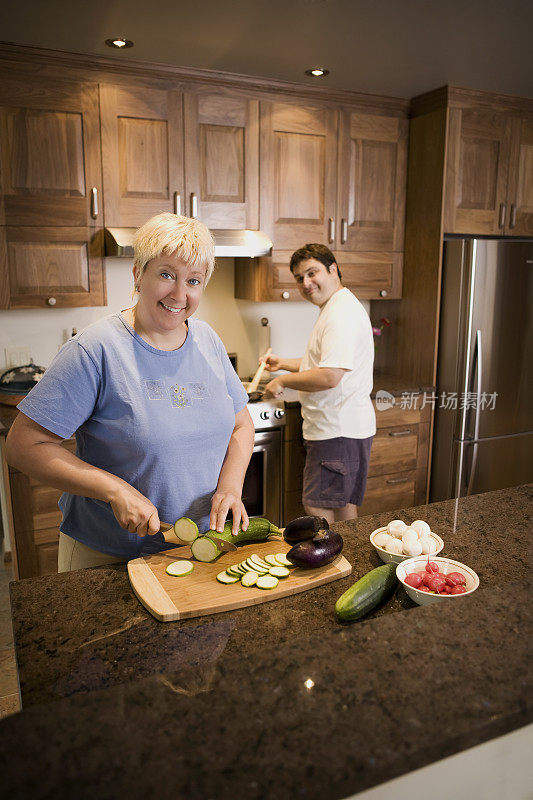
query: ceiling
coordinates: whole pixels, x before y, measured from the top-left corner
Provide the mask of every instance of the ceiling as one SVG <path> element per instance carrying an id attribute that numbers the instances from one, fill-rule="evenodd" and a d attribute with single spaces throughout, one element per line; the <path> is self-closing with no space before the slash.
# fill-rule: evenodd
<path id="1" fill-rule="evenodd" d="M 533 62 L 531 38 L 533 27 L 533 2 L 529 0 L 194 0 L 188 3 L 183 0 L 82 0 L 26 0 L 4 3 L 0 13 L 0 28 L 2 41 L 66 51 L 102 55 L 120 60 L 131 59 L 230 72 L 404 98 L 409 98 L 445 84 L 525 96 L 533 96 Z M 135 48 L 119 51 L 109 49 L 103 42 L 114 35 L 133 39 Z M 304 76 L 304 69 L 324 65 L 331 74 L 319 80 Z"/>

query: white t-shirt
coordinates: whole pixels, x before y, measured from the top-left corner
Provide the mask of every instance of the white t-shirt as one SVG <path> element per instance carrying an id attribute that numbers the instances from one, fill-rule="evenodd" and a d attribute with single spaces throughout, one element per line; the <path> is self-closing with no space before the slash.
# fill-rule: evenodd
<path id="1" fill-rule="evenodd" d="M 316 367 L 343 368 L 347 370 L 336 387 L 318 392 L 299 392 L 303 421 L 303 438 L 309 440 L 320 440 L 342 437 L 362 439 L 375 435 L 376 429 L 376 417 L 370 397 L 373 381 L 374 344 L 371 323 L 363 306 L 348 288 L 342 288 L 333 294 L 321 309 L 313 329 L 299 371 L 309 370 Z"/>

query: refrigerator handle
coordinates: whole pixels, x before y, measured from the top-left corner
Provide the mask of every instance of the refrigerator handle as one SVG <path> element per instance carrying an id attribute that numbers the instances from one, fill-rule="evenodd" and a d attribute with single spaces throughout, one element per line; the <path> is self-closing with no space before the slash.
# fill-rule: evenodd
<path id="1" fill-rule="evenodd" d="M 477 377 L 476 385 L 475 402 L 474 440 L 471 465 L 465 477 L 467 488 L 467 496 L 471 494 L 472 490 L 478 455 L 478 444 L 481 406 L 482 384 L 482 371 L 483 363 L 481 330 L 477 330 L 473 358 L 471 377 L 471 386 L 473 389 L 473 383 L 474 373 Z"/>

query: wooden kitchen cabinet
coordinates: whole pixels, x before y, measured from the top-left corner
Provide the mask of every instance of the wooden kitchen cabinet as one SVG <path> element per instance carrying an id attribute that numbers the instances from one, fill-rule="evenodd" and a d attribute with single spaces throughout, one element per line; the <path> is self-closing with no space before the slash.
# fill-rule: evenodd
<path id="1" fill-rule="evenodd" d="M 242 229 L 257 230 L 259 226 L 259 101 L 227 92 L 206 90 L 185 93 L 184 100 L 185 144 L 185 174 L 187 206 L 187 213 L 197 217 L 211 229 Z"/>
<path id="2" fill-rule="evenodd" d="M 359 509 L 359 516 L 426 503 L 426 498 L 430 413 L 430 404 L 423 408 L 421 400 L 416 408 L 400 408 L 398 404 L 384 411 L 376 409 L 377 431 L 372 446 L 366 492 L 363 504 Z M 300 405 L 286 407 L 286 420 L 284 452 L 284 514 L 285 524 L 292 519 L 305 513 L 301 500 L 305 451 L 303 447 Z"/>
<path id="3" fill-rule="evenodd" d="M 12 73 L 0 75 L 0 142 L 2 208 L 0 222 L 0 308 L 21 308 L 104 305 L 106 296 L 102 254 L 103 248 L 101 202 L 102 194 L 97 85 L 53 80 L 16 78 Z"/>
<path id="4" fill-rule="evenodd" d="M 340 115 L 337 190 L 337 228 L 335 250 L 357 252 L 403 252 L 407 157 L 408 119 L 378 115 L 370 115 L 352 111 L 342 111 Z"/>
<path id="5" fill-rule="evenodd" d="M 183 129 L 182 92 L 178 90 L 105 84 L 100 84 L 104 202 L 106 227 L 139 227 L 155 214 L 162 212 L 185 213 L 184 200 Z"/>
<path id="6" fill-rule="evenodd" d="M 62 515 L 58 507 L 58 501 L 62 493 L 58 490 L 45 485 L 11 467 L 4 463 L 3 468 L 8 484 L 5 488 L 9 495 L 10 513 L 12 520 L 12 528 L 10 535 L 15 577 L 17 579 L 53 574 L 57 573 L 57 565 L 59 534 L 59 527 Z M 71 452 L 75 452 L 75 438 L 63 441 L 62 445 Z"/>
<path id="7" fill-rule="evenodd" d="M 444 229 L 446 233 L 517 236 L 533 236 L 533 114 L 516 116 L 511 113 L 481 107 L 452 107 L 449 111 L 449 124 L 445 186 L 446 195 Z"/>

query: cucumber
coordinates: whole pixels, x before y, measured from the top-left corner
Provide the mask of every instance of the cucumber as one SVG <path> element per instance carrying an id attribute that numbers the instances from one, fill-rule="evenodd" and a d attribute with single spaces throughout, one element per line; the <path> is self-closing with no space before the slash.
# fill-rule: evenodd
<path id="1" fill-rule="evenodd" d="M 244 532 L 241 528 L 235 537 L 232 533 L 232 521 L 226 522 L 223 532 L 213 531 L 207 531 L 215 536 L 237 545 L 244 544 L 255 541 L 266 541 L 268 536 L 281 533 L 279 528 L 264 518 L 256 517 L 258 518 L 250 518 L 248 529 Z M 193 555 L 198 561 L 207 562 L 213 561 L 219 556 L 221 552 L 215 543 L 207 536 L 200 536 L 191 543 L 191 551 Z"/>
<path id="2" fill-rule="evenodd" d="M 169 575 L 181 577 L 191 573 L 193 569 L 194 565 L 190 561 L 186 560 L 179 560 L 171 563 L 167 566 L 166 571 Z"/>
<path id="3" fill-rule="evenodd" d="M 397 583 L 396 572 L 397 564 L 390 562 L 370 571 L 361 578 L 340 596 L 336 603 L 335 610 L 339 620 L 351 622 L 363 617 L 389 596 Z"/>

